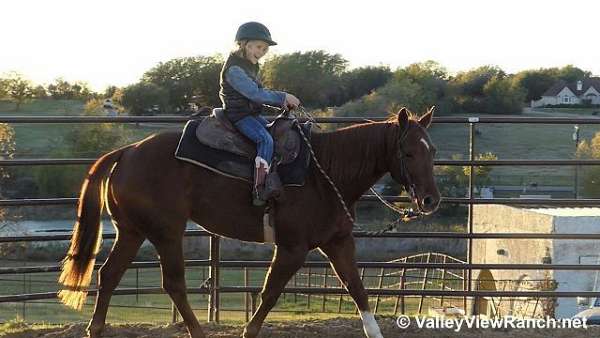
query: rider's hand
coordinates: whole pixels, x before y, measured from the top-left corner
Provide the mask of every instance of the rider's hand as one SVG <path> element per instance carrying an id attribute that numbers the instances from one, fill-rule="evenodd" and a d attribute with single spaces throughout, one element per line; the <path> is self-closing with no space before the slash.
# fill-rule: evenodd
<path id="1" fill-rule="evenodd" d="M 298 98 L 291 94 L 287 93 L 286 92 L 285 101 L 283 107 L 289 110 L 297 108 L 300 104 L 300 102 Z"/>

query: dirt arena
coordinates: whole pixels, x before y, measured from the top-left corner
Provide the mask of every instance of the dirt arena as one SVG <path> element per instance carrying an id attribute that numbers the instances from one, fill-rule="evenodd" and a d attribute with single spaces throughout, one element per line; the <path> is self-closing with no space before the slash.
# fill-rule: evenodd
<path id="1" fill-rule="evenodd" d="M 496 338 L 519 337 L 537 338 L 558 337 L 600 337 L 600 327 L 588 327 L 588 329 L 548 329 L 544 330 L 522 329 L 497 330 L 489 329 L 462 329 L 459 334 L 450 329 L 444 330 L 418 329 L 414 323 L 409 329 L 401 329 L 396 326 L 394 318 L 380 318 L 379 321 L 383 334 L 386 338 L 395 337 L 421 337 L 425 338 L 438 337 L 467 337 L 471 338 L 490 337 Z M 266 338 L 274 337 L 281 338 L 299 338 L 303 337 L 318 338 L 364 338 L 360 320 L 341 319 L 303 321 L 294 323 L 290 322 L 279 322 L 265 323 L 259 337 Z M 113 326 L 108 325 L 104 333 L 103 337 L 117 338 L 142 337 L 147 338 L 188 337 L 182 322 L 172 325 L 133 324 Z M 34 330 L 23 324 L 23 331 L 18 333 L 0 333 L 0 337 L 23 338 L 43 337 L 48 338 L 76 338 L 85 337 L 85 324 L 79 323 L 56 328 L 39 329 Z M 240 336 L 244 326 L 204 324 L 203 327 L 208 337 L 231 338 Z"/>

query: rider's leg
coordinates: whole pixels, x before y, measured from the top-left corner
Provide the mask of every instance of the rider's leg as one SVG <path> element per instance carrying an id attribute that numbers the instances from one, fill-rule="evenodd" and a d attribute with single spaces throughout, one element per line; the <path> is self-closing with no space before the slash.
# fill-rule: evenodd
<path id="1" fill-rule="evenodd" d="M 253 196 L 254 196 L 253 203 L 259 206 L 265 204 L 267 196 L 263 196 L 264 184 L 266 176 L 269 172 L 273 154 L 273 139 L 263 124 L 264 122 L 253 116 L 247 116 L 235 123 L 235 125 L 240 132 L 257 144 L 257 156 L 255 160 L 255 170 Z"/>

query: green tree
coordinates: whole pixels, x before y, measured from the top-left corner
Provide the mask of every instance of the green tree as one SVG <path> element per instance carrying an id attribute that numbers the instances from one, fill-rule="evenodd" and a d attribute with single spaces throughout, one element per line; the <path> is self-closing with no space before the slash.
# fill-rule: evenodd
<path id="1" fill-rule="evenodd" d="M 33 97 L 37 99 L 46 99 L 48 96 L 48 94 L 45 88 L 41 85 L 38 85 L 34 87 L 32 91 Z"/>
<path id="2" fill-rule="evenodd" d="M 490 79 L 485 85 L 483 90 L 486 97 L 486 105 L 485 112 L 492 114 L 518 114 L 522 112 L 522 106 L 527 92 L 520 86 L 518 82 L 511 78 L 506 77 L 502 78 L 495 76 Z"/>
<path id="3" fill-rule="evenodd" d="M 195 103 L 199 106 L 217 106 L 221 104 L 218 96 L 220 72 L 223 64 L 222 58 L 219 54 L 215 56 L 204 56 L 177 58 L 166 62 L 162 62 L 148 71 L 143 75 L 142 82 L 151 83 L 160 87 L 165 88 L 168 92 L 168 103 L 171 107 L 186 110 L 190 103 Z"/>
<path id="4" fill-rule="evenodd" d="M 162 87 L 153 83 L 141 82 L 136 84 L 128 86 L 123 90 L 122 99 L 121 99 L 123 106 L 127 108 L 132 115 L 141 115 L 148 114 L 150 110 L 153 106 L 158 106 L 163 111 L 167 110 L 169 103 L 169 91 Z"/>
<path id="5" fill-rule="evenodd" d="M 79 100 L 85 100 L 99 96 L 91 90 L 86 82 L 80 81 L 76 81 L 72 83 L 63 79 L 64 78 L 60 78 L 55 79 L 54 83 L 48 85 L 47 90 L 48 94 L 54 99 Z"/>
<path id="6" fill-rule="evenodd" d="M 74 95 L 71 84 L 67 81 L 60 77 L 55 79 L 54 83 L 52 83 L 47 86 L 47 91 L 53 99 L 73 99 Z"/>
<path id="7" fill-rule="evenodd" d="M 454 108 L 452 98 L 453 93 L 452 88 L 449 84 L 449 76 L 447 70 L 437 62 L 430 60 L 424 62 L 411 64 L 405 68 L 399 69 L 394 73 L 394 78 L 399 79 L 406 78 L 417 84 L 421 89 L 422 96 L 421 103 L 417 106 L 413 108 L 417 111 L 424 111 L 432 106 L 436 106 L 436 113 L 441 114 L 447 114 L 452 113 Z"/>
<path id="8" fill-rule="evenodd" d="M 9 124 L 4 123 L 0 123 L 0 159 L 10 159 L 14 156 L 15 148 L 15 143 L 14 139 L 15 135 L 14 130 Z M 2 185 L 3 181 L 9 177 L 6 167 L 0 166 L 0 185 Z M 0 191 L 0 198 L 1 196 L 1 190 Z"/>
<path id="9" fill-rule="evenodd" d="M 266 60 L 261 70 L 261 74 L 265 86 L 274 89 L 292 93 L 298 97 L 305 106 L 323 108 L 342 101 L 343 91 L 341 76 L 347 67 L 347 61 L 339 54 L 330 54 L 322 50 L 299 52 L 273 56 Z"/>
<path id="10" fill-rule="evenodd" d="M 515 80 L 519 85 L 525 89 L 527 93 L 525 98 L 525 102 L 529 102 L 532 100 L 539 100 L 544 92 L 555 84 L 558 78 L 556 74 L 556 69 L 541 68 L 536 70 L 526 70 L 515 74 Z"/>
<path id="11" fill-rule="evenodd" d="M 558 78 L 567 82 L 574 82 L 592 76 L 592 73 L 589 71 L 585 71 L 579 68 L 572 65 L 567 65 L 557 70 L 556 74 Z"/>
<path id="12" fill-rule="evenodd" d="M 15 149 L 14 130 L 9 124 L 4 123 L 0 123 L 0 160 L 9 159 L 13 158 Z M 0 207 L 0 235 L 8 236 L 23 233 L 23 229 L 18 228 L 13 221 L 15 217 L 14 215 L 9 215 L 7 208 Z M 8 257 L 21 254 L 26 246 L 25 243 L 0 243 L 0 257 Z M 7 198 L 6 191 L 9 185 L 10 185 L 11 173 L 7 168 L 0 166 L 0 199 Z"/>
<path id="13" fill-rule="evenodd" d="M 7 96 L 8 92 L 7 88 L 6 79 L 0 78 L 0 99 L 2 99 Z"/>
<path id="14" fill-rule="evenodd" d="M 448 96 L 450 92 L 447 71 L 440 65 L 432 60 L 421 63 L 416 63 L 396 70 L 389 81 L 369 94 L 359 99 L 346 103 L 335 112 L 337 116 L 377 116 L 395 111 L 404 106 L 409 108 L 409 110 L 418 112 L 425 111 L 432 106 L 436 106 L 438 112 L 442 106 L 444 114 L 450 112 L 451 106 Z"/>
<path id="15" fill-rule="evenodd" d="M 582 170 L 582 186 L 580 192 L 585 198 L 600 198 L 600 167 L 596 166 L 589 166 Z M 578 146 L 576 154 L 576 157 L 582 159 L 600 159 L 600 132 L 597 132 L 591 140 L 583 140 Z"/>
<path id="16" fill-rule="evenodd" d="M 16 106 L 15 111 L 19 111 L 22 104 L 33 97 L 33 86 L 31 82 L 23 77 L 21 74 L 15 72 L 11 72 L 6 80 L 5 84 L 7 93 L 10 99 L 15 102 Z"/>
<path id="17" fill-rule="evenodd" d="M 488 81 L 495 77 L 500 78 L 504 78 L 507 74 L 498 67 L 486 65 L 464 72 L 457 73 L 459 74 L 451 80 L 461 88 L 460 94 L 469 97 L 482 99 L 485 95 L 484 91 L 484 87 Z"/>
<path id="18" fill-rule="evenodd" d="M 438 187 L 442 195 L 442 196 L 455 197 L 466 197 L 468 190 L 468 182 L 471 170 L 471 166 L 454 166 L 446 165 L 444 166 L 437 166 L 435 169 L 436 175 L 440 177 Z M 478 187 L 484 187 L 490 183 L 490 174 L 493 169 L 491 166 L 475 166 L 475 185 Z M 497 156 L 490 152 L 487 153 L 479 154 L 474 158 L 477 160 L 497 160 Z M 463 156 L 460 154 L 455 154 L 451 156 L 452 160 L 462 160 Z"/>
<path id="19" fill-rule="evenodd" d="M 126 125 L 107 123 L 100 124 L 84 124 L 68 130 L 63 139 L 62 146 L 52 150 L 48 156 L 58 158 L 72 157 L 85 158 L 95 158 L 120 146 L 130 142 L 134 137 Z M 34 175 L 40 197 L 66 197 L 77 196 L 78 192 L 86 174 L 85 168 L 80 166 L 41 166 L 36 169 Z M 89 116 L 97 116 L 105 114 L 102 108 L 102 99 L 92 99 L 85 104 L 84 115 Z"/>
<path id="20" fill-rule="evenodd" d="M 393 74 L 388 66 L 381 66 L 375 67 L 371 66 L 367 66 L 350 70 L 345 72 L 341 75 L 341 79 L 343 91 L 342 102 L 335 102 L 334 105 L 342 104 L 348 101 L 357 99 L 372 92 L 373 90 L 382 86 L 390 80 Z"/>
<path id="21" fill-rule="evenodd" d="M 450 86 L 452 87 L 453 99 L 455 103 L 454 109 L 459 113 L 478 114 L 515 114 L 521 112 L 522 105 L 527 94 L 521 85 L 519 81 L 512 76 L 507 75 L 503 70 L 495 66 L 482 66 L 459 74 L 450 80 Z"/>
<path id="22" fill-rule="evenodd" d="M 117 91 L 119 87 L 112 85 L 106 88 L 103 95 L 104 98 L 112 98 Z"/>
<path id="23" fill-rule="evenodd" d="M 335 116 L 359 116 L 372 117 L 384 115 L 393 112 L 397 111 L 399 107 L 407 107 L 413 111 L 423 111 L 419 109 L 425 106 L 421 87 L 410 79 L 405 78 L 401 79 L 392 79 L 385 85 L 368 95 L 366 95 L 359 99 L 347 103 L 336 109 Z"/>

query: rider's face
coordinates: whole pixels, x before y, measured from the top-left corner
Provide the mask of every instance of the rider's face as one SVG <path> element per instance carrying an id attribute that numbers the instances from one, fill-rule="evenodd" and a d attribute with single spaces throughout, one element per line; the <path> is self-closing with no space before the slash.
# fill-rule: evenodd
<path id="1" fill-rule="evenodd" d="M 248 60 L 254 64 L 256 64 L 260 58 L 261 58 L 267 53 L 269 49 L 269 45 L 265 42 L 260 40 L 251 40 L 246 43 L 245 48 L 245 53 Z"/>

